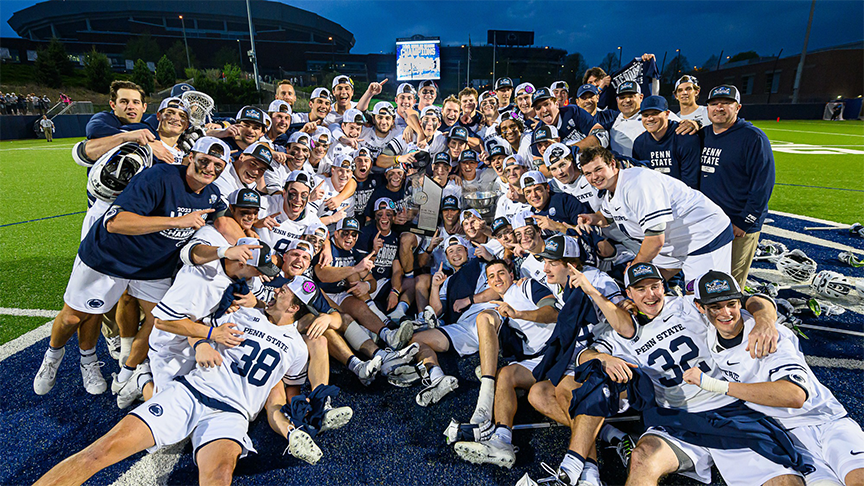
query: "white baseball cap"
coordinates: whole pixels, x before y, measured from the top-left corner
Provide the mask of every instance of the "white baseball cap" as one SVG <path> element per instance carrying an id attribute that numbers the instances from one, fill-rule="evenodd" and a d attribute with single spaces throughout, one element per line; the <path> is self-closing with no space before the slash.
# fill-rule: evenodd
<path id="1" fill-rule="evenodd" d="M 542 184 L 547 184 L 547 180 L 545 176 L 540 171 L 532 170 L 534 171 L 529 171 L 523 174 L 520 179 L 520 187 L 523 189 L 530 186 Z"/>

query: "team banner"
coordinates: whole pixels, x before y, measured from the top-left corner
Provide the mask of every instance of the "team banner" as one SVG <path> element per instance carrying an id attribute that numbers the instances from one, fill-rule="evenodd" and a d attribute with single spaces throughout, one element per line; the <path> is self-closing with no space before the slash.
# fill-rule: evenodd
<path id="1" fill-rule="evenodd" d="M 440 61 L 440 40 L 413 40 L 411 41 L 397 41 L 396 46 L 397 64 L 397 80 L 401 81 L 424 80 L 437 80 L 441 78 Z"/>

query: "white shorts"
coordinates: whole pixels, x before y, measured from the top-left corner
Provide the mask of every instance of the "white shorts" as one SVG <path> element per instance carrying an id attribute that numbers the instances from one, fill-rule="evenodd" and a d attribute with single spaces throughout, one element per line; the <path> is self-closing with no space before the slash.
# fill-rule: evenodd
<path id="1" fill-rule="evenodd" d="M 370 299 L 375 299 L 380 291 L 383 289 L 390 280 L 389 278 L 383 278 L 378 280 L 377 279 L 376 287 L 375 291 L 370 294 Z M 388 291 L 389 293 L 389 289 L 388 287 Z"/>
<path id="2" fill-rule="evenodd" d="M 125 279 L 104 274 L 88 266 L 76 256 L 72 272 L 64 296 L 64 301 L 68 306 L 77 311 L 89 314 L 100 315 L 107 312 L 116 305 L 123 293 L 128 287 L 128 295 L 154 304 L 159 303 L 171 285 L 171 278 L 152 280 L 139 280 Z"/>
<path id="3" fill-rule="evenodd" d="M 250 452 L 256 452 L 247 434 L 249 423 L 246 417 L 240 413 L 230 412 L 215 409 L 202 404 L 182 383 L 174 382 L 129 413 L 140 419 L 148 426 L 156 444 L 147 450 L 151 453 L 163 447 L 180 442 L 191 434 L 193 449 L 193 461 L 197 462 L 197 451 L 203 446 L 216 440 L 225 439 L 238 443 L 242 449 L 240 458 L 244 457 Z"/>
<path id="4" fill-rule="evenodd" d="M 148 352 L 148 357 L 150 364 L 154 387 L 157 392 L 166 389 L 169 384 L 178 376 L 183 376 L 194 370 L 198 366 L 193 354 L 191 356 L 191 348 L 186 344 L 187 349 L 180 353 L 172 353 L 170 349 L 163 349 L 160 351 L 151 346 Z"/>
<path id="5" fill-rule="evenodd" d="M 539 365 L 543 358 L 543 355 L 542 355 L 529 359 L 510 363 L 510 365 L 515 364 L 527 369 L 529 372 L 533 372 L 537 365 Z"/>
<path id="6" fill-rule="evenodd" d="M 341 305 L 344 300 L 348 297 L 354 295 L 346 291 L 345 292 L 333 293 L 325 293 L 327 297 L 331 299 L 336 305 Z"/>
<path id="7" fill-rule="evenodd" d="M 828 480 L 845 484 L 845 478 L 852 470 L 864 468 L 864 432 L 858 424 L 848 417 L 818 425 L 797 427 L 788 431 L 796 447 L 807 453 L 817 470 L 806 477 L 808 483 L 818 480 Z"/>
<path id="8" fill-rule="evenodd" d="M 682 257 L 676 257 L 664 255 L 657 255 L 652 261 L 657 267 L 667 269 L 679 269 L 683 270 L 686 282 L 693 280 L 710 270 L 718 270 L 731 274 L 732 242 L 730 242 L 725 245 L 711 252 L 698 255 L 690 255 Z"/>
<path id="9" fill-rule="evenodd" d="M 451 348 L 457 352 L 460 356 L 466 356 L 479 352 L 479 338 L 476 325 L 477 316 L 484 310 L 494 308 L 494 304 L 484 303 L 479 304 L 472 304 L 460 317 L 456 323 L 442 326 L 438 328 L 444 332 L 451 344 Z"/>
<path id="10" fill-rule="evenodd" d="M 643 435 L 654 435 L 675 446 L 687 456 L 692 464 L 692 468 L 684 470 L 678 469 L 677 473 L 707 484 L 712 482 L 711 467 L 712 463 L 716 465 L 723 479 L 728 486 L 746 486 L 761 485 L 775 477 L 785 475 L 795 475 L 801 477 L 800 473 L 773 462 L 750 449 L 715 449 L 690 444 L 682 441 L 670 435 L 661 428 L 649 427 Z"/>
<path id="11" fill-rule="evenodd" d="M 105 202 L 98 198 L 96 198 L 91 207 L 87 211 L 83 221 L 81 233 L 82 242 L 94 224 L 99 221 L 107 210 L 111 207 L 112 203 Z"/>

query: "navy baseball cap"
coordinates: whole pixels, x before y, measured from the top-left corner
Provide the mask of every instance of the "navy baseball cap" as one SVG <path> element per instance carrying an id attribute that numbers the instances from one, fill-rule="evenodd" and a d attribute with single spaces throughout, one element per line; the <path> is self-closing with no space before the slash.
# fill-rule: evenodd
<path id="1" fill-rule="evenodd" d="M 271 149 L 265 144 L 259 142 L 255 142 L 246 148 L 242 153 L 251 156 L 265 164 L 269 170 L 273 168 L 272 164 L 273 158 Z"/>
<path id="2" fill-rule="evenodd" d="M 492 235 L 497 236 L 500 231 L 511 225 L 509 221 L 506 217 L 499 217 L 494 219 L 492 226 Z"/>
<path id="3" fill-rule="evenodd" d="M 433 164 L 444 163 L 442 164 L 452 165 L 451 157 L 448 152 L 440 152 L 434 155 Z"/>
<path id="4" fill-rule="evenodd" d="M 569 94 L 569 84 L 565 81 L 557 81 L 552 83 L 551 88 L 552 89 L 562 89 L 568 92 Z"/>
<path id="5" fill-rule="evenodd" d="M 663 278 L 656 266 L 650 263 L 636 263 L 627 268 L 624 278 L 626 287 L 630 287 L 643 280 L 648 279 L 656 279 L 663 280 Z"/>
<path id="6" fill-rule="evenodd" d="M 745 296 L 736 280 L 732 276 L 721 271 L 714 270 L 710 270 L 697 279 L 697 284 L 695 287 L 695 301 L 703 305 L 713 304 L 713 303 L 731 300 L 740 299 Z"/>
<path id="7" fill-rule="evenodd" d="M 264 126 L 268 125 L 267 120 L 267 115 L 260 109 L 256 107 L 252 106 L 244 106 L 238 113 L 236 119 L 238 121 L 249 121 L 253 122 L 258 123 Z"/>
<path id="8" fill-rule="evenodd" d="M 555 126 L 548 125 L 544 125 L 539 127 L 532 133 L 532 137 L 531 144 L 533 145 L 539 142 L 546 141 L 551 141 L 559 137 L 558 131 Z"/>
<path id="9" fill-rule="evenodd" d="M 244 188 L 233 192 L 228 197 L 228 201 L 230 205 L 241 208 L 249 208 L 260 209 L 260 202 L 261 198 L 259 193 L 255 189 Z"/>
<path id="10" fill-rule="evenodd" d="M 490 157 L 493 157 L 499 155 L 507 155 L 505 147 L 501 145 L 494 145 L 489 149 L 489 153 Z"/>
<path id="11" fill-rule="evenodd" d="M 360 226 L 359 221 L 355 218 L 351 217 L 347 217 L 338 221 L 336 225 L 336 229 L 337 231 L 341 230 L 354 231 L 360 232 Z"/>
<path id="12" fill-rule="evenodd" d="M 548 238 L 545 242 L 544 250 L 536 256 L 552 260 L 560 260 L 563 258 L 580 258 L 580 253 L 579 246 L 576 240 L 572 237 L 559 234 Z"/>
<path id="13" fill-rule="evenodd" d="M 634 81 L 624 81 L 618 86 L 617 91 L 617 95 L 632 93 L 641 94 L 641 88 L 639 84 Z"/>
<path id="14" fill-rule="evenodd" d="M 457 197 L 452 195 L 447 195 L 442 200 L 441 209 L 451 209 L 460 210 L 459 201 Z"/>
<path id="15" fill-rule="evenodd" d="M 467 142 L 468 138 L 468 132 L 466 128 L 462 126 L 456 125 L 458 126 L 453 126 L 450 130 L 448 134 L 448 139 L 452 139 L 459 140 Z"/>
<path id="16" fill-rule="evenodd" d="M 458 160 L 460 163 L 465 162 L 477 163 L 479 162 L 477 154 L 478 153 L 474 151 L 469 149 L 467 150 L 463 150 L 460 155 Z"/>
<path id="17" fill-rule="evenodd" d="M 195 89 L 193 86 L 187 83 L 180 83 L 173 86 L 171 92 L 170 97 L 180 97 L 185 92 L 190 91 L 194 91 Z"/>
<path id="18" fill-rule="evenodd" d="M 599 95 L 599 89 L 595 85 L 591 84 L 583 84 L 578 88 L 576 96 L 577 98 L 581 98 L 584 93 L 589 92 L 595 95 Z"/>
<path id="19" fill-rule="evenodd" d="M 665 111 L 669 109 L 667 100 L 661 96 L 654 95 L 644 98 L 640 107 L 640 113 L 650 110 Z"/>
<path id="20" fill-rule="evenodd" d="M 495 89 L 496 91 L 502 88 L 508 88 L 512 89 L 513 87 L 513 82 L 511 78 L 507 77 L 503 77 L 496 80 L 495 85 Z"/>
<path id="21" fill-rule="evenodd" d="M 537 105 L 538 103 L 547 99 L 554 99 L 556 98 L 552 93 L 550 89 L 546 87 L 537 89 L 537 90 L 532 97 L 532 107 Z"/>
<path id="22" fill-rule="evenodd" d="M 721 85 L 713 88 L 710 92 L 708 96 L 708 101 L 715 99 L 730 99 L 740 104 L 740 95 L 738 89 L 733 85 Z"/>

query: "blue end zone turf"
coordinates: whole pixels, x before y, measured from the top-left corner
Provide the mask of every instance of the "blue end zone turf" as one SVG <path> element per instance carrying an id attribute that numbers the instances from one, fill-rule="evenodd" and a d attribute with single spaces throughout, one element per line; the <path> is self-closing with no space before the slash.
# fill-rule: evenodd
<path id="1" fill-rule="evenodd" d="M 317 440 L 325 456 L 313 467 L 282 453 L 288 443 L 271 431 L 263 415 L 250 426 L 250 435 L 259 453 L 238 462 L 234 483 L 240 485 L 290 484 L 295 485 L 421 484 L 438 485 L 512 485 L 526 472 L 534 478 L 542 477 L 541 460 L 556 468 L 566 450 L 570 431 L 564 427 L 513 431 L 514 444 L 520 449 L 513 470 L 469 464 L 459 459 L 445 442 L 442 434 L 451 417 L 466 422 L 472 413 L 479 387 L 473 371 L 479 361 L 476 356 L 460 360 L 451 354 L 440 356 L 444 371 L 459 378 L 459 388 L 440 403 L 429 408 L 418 407 L 413 400 L 420 387 L 396 389 L 380 378 L 369 388 L 364 387 L 341 364 L 332 364 L 332 382 L 343 390 L 335 402 L 336 406 L 348 405 L 354 409 L 354 418 L 345 428 L 323 434 Z M 3 417 L 0 435 L 6 458 L 0 467 L 0 484 L 30 484 L 51 467 L 104 434 L 126 414 L 117 409 L 113 395 L 89 396 L 82 388 L 76 339 L 69 341 L 55 388 L 43 398 L 33 394 L 32 381 L 47 345 L 47 338 L 0 362 L 0 413 Z M 864 338 L 815 330 L 805 330 L 810 340 L 801 339 L 803 350 L 809 357 L 854 359 L 859 368 L 851 369 L 813 365 L 815 375 L 835 394 L 855 421 L 864 424 L 864 392 L 861 365 Z M 763 238 L 782 242 L 790 248 L 799 248 L 817 261 L 820 270 L 828 268 L 849 276 L 864 277 L 864 269 L 854 269 L 836 260 L 838 250 L 763 233 Z M 857 248 L 864 246 L 864 240 L 840 230 L 805 232 L 802 227 L 821 224 L 771 214 L 774 226 Z M 197 470 L 192 461 L 191 448 L 188 444 L 176 466 L 168 474 L 163 484 L 197 484 Z M 623 484 L 626 474 L 614 451 L 601 449 L 601 478 L 610 485 Z M 864 315 L 848 311 L 841 316 L 804 320 L 809 324 L 863 331 Z M 95 475 L 88 484 L 111 484 L 147 453 L 140 453 Z M 515 423 L 548 422 L 521 397 Z M 117 368 L 101 341 L 96 351 L 106 364 L 101 370 L 108 381 Z M 694 484 L 685 478 L 673 475 L 662 484 Z M 623 423 L 620 428 L 638 435 L 639 423 Z M 757 263 L 756 268 L 774 269 L 773 264 Z M 781 291 L 781 298 L 795 295 L 791 290 Z M 715 472 L 716 484 L 723 484 Z M 829 359 L 819 363 L 832 364 Z"/>

